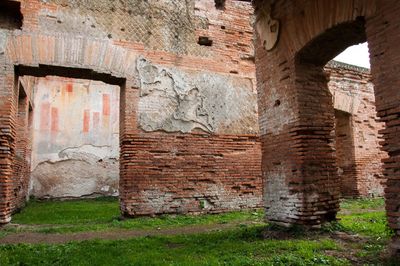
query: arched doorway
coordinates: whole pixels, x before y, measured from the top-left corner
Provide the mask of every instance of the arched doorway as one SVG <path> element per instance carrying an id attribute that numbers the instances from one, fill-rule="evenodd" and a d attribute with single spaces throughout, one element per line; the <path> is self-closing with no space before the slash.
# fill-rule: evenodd
<path id="1" fill-rule="evenodd" d="M 400 93 L 398 89 L 399 79 L 394 70 L 400 60 L 394 47 L 400 40 L 398 32 L 399 17 L 396 13 L 400 7 L 398 1 L 388 1 L 382 4 L 375 1 L 316 1 L 255 1 L 256 11 L 258 15 L 258 46 L 256 52 L 261 137 L 263 146 L 263 174 L 266 185 L 265 192 L 267 219 L 273 222 L 288 224 L 301 224 L 311 226 L 317 226 L 322 223 L 334 219 L 338 208 L 339 191 L 332 131 L 334 126 L 332 100 L 327 89 L 327 80 L 322 70 L 322 66 L 350 45 L 368 41 L 371 55 L 371 69 L 375 92 L 378 115 L 386 124 L 386 129 L 381 131 L 384 136 L 383 149 L 388 152 L 389 158 L 385 160 L 384 173 L 387 178 L 387 186 L 385 190 L 386 208 L 390 227 L 396 231 L 395 241 L 400 237 L 400 223 L 398 218 L 400 209 L 398 168 L 400 163 L 399 138 L 395 133 L 399 127 L 399 109 Z M 278 42 L 264 50 L 263 44 L 273 41 L 278 34 Z M 280 27 L 274 26 L 276 21 L 280 21 Z M 399 250 L 399 243 L 395 242 L 395 247 Z"/>

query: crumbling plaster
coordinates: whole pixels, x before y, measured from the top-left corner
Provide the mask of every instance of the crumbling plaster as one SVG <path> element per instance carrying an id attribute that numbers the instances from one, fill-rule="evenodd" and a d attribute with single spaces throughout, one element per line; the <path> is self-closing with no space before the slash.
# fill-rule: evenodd
<path id="1" fill-rule="evenodd" d="M 96 81 L 49 77 L 38 79 L 38 83 L 35 89 L 35 101 L 36 107 L 34 111 L 32 167 L 31 182 L 31 195 L 38 197 L 63 198 L 101 195 L 118 195 L 119 169 L 119 87 Z"/>
<path id="2" fill-rule="evenodd" d="M 204 71 L 185 71 L 175 68 L 168 68 L 155 65 L 141 56 L 137 63 L 140 85 L 139 115 L 141 128 L 146 131 L 162 130 L 168 132 L 181 132 L 186 133 L 198 129 L 209 133 L 226 134 L 258 134 L 256 94 L 253 90 L 252 80 L 217 74 Z"/>

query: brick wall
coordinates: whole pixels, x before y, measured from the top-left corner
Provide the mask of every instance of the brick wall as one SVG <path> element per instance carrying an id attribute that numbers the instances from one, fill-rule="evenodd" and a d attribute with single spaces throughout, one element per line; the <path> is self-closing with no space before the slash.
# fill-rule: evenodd
<path id="1" fill-rule="evenodd" d="M 262 195 L 262 184 L 260 176 L 260 146 L 255 136 L 247 135 L 210 135 L 202 133 L 192 134 L 139 133 L 125 136 L 122 141 L 121 176 L 125 175 L 134 177 L 129 179 L 121 179 L 120 189 L 121 196 L 124 200 L 122 207 L 123 213 L 129 216 L 168 213 L 207 212 L 219 212 L 260 206 Z"/>
<path id="2" fill-rule="evenodd" d="M 152 1 L 139 4 L 128 1 L 77 1 L 73 2 L 57 1 L 21 0 L 21 11 L 24 17 L 22 29 L 2 33 L 1 65 L 5 67 L 11 80 L 17 75 L 43 76 L 48 74 L 98 80 L 121 86 L 121 118 L 120 129 L 121 151 L 121 206 L 124 214 L 130 216 L 169 212 L 215 212 L 260 206 L 262 201 L 260 166 L 260 146 L 257 141 L 255 76 L 252 40 L 251 4 L 240 1 L 227 2 L 225 10 L 217 10 L 212 0 L 196 1 Z M 168 73 L 174 84 L 168 92 L 175 91 L 170 104 L 176 108 L 168 119 L 175 125 L 179 115 L 178 127 L 170 131 L 143 125 L 143 117 L 138 114 L 140 104 L 146 96 L 144 81 L 150 76 L 139 76 L 137 66 L 140 58 L 144 58 L 160 71 L 157 78 L 163 79 L 163 73 Z M 16 98 L 12 93 L 13 83 L 2 87 L 1 94 L 11 104 L 1 106 L 0 110 L 4 110 L 1 124 L 2 130 L 2 168 L 4 204 L 1 209 L 2 222 L 8 221 L 10 212 L 8 206 L 14 196 L 7 184 L 13 181 L 10 170 L 16 154 L 14 149 L 16 112 Z M 195 102 L 204 106 L 205 113 L 190 109 L 191 93 L 197 91 Z M 193 127 L 185 127 L 192 120 L 183 110 L 198 114 Z M 218 120 L 218 131 L 211 127 L 200 127 L 204 118 L 211 124 Z M 250 105 L 236 104 L 234 99 L 248 99 L 252 99 Z M 165 114 L 164 106 L 156 106 L 154 113 Z M 141 147 L 153 151 L 138 150 L 137 146 L 131 144 L 140 139 Z M 224 99 L 233 99 L 228 106 L 213 104 L 219 103 Z M 182 171 L 188 166 L 185 162 L 192 161 L 192 170 Z M 221 116 L 213 117 L 216 109 L 222 109 Z M 174 160 L 167 171 L 163 168 L 170 160 Z M 206 168 L 214 169 L 208 173 L 203 172 Z M 176 208 L 178 202 L 182 202 L 181 207 Z M 17 65 L 17 73 L 12 71 Z M 182 149 L 182 154 L 174 155 Z M 197 75 L 194 85 L 193 77 Z"/>
<path id="3" fill-rule="evenodd" d="M 362 16 L 371 16 L 375 11 L 375 5 L 368 1 L 354 1 L 358 4 L 347 5 L 343 2 L 329 1 L 276 1 L 269 13 L 269 1 L 255 1 L 257 17 L 256 26 L 257 30 L 256 53 L 258 100 L 263 156 L 263 177 L 266 181 L 266 193 L 267 219 L 281 223 L 297 223 L 309 225 L 315 225 L 334 219 L 339 206 L 340 191 L 334 140 L 334 106 L 332 95 L 328 88 L 328 80 L 323 70 L 324 65 L 336 55 L 349 46 L 367 40 Z M 274 28 L 280 31 L 277 43 L 268 51 L 262 46 L 274 41 Z M 267 28 L 269 16 L 280 22 L 281 27 Z"/>
<path id="4" fill-rule="evenodd" d="M 16 134 L 15 131 L 15 120 L 17 104 L 15 99 L 17 99 L 17 94 L 13 91 L 14 85 L 14 80 L 11 67 L 6 67 L 1 69 L 0 81 L 1 85 L 0 95 L 0 133 L 1 131 L 0 140 L 0 173 L 1 181 L 0 188 L 2 196 L 0 200 L 0 222 L 5 223 L 10 221 L 10 217 L 13 207 L 13 183 L 12 179 L 13 173 L 13 163 L 14 159 Z M 4 56 L 0 54 L 0 61 L 4 64 L 5 60 Z"/>
<path id="5" fill-rule="evenodd" d="M 383 165 L 381 161 L 387 157 L 386 152 L 382 151 L 379 143 L 382 137 L 378 132 L 384 128 L 384 124 L 379 122 L 376 114 L 374 90 L 369 70 L 336 62 L 332 62 L 324 69 L 328 73 L 330 79 L 328 85 L 334 99 L 335 114 L 336 120 L 336 156 L 338 160 L 339 176 L 342 181 L 341 192 L 344 197 L 375 196 L 383 196 L 383 185 L 385 181 L 383 174 Z"/>
<path id="6" fill-rule="evenodd" d="M 21 0 L 21 8 L 24 18 L 22 30 L 1 32 L 0 57 L 5 73 L 1 78 L 9 81 L 2 88 L 2 140 L 3 208 L 4 221 L 8 219 L 8 203 L 13 196 L 7 184 L 12 182 L 10 171 L 15 153 L 16 98 L 12 93 L 13 65 L 31 67 L 23 73 L 34 75 L 54 74 L 100 80 L 121 86 L 121 166 L 122 210 L 126 215 L 147 214 L 178 211 L 182 212 L 219 211 L 234 208 L 260 206 L 262 197 L 258 186 L 261 182 L 261 171 L 256 171 L 260 158 L 257 153 L 260 149 L 255 124 L 255 69 L 253 51 L 252 7 L 246 1 L 227 1 L 224 9 L 216 9 L 213 0 L 191 1 L 150 1 L 135 5 L 128 1 L 58 1 Z M 336 15 L 332 20 L 322 19 L 329 16 L 330 6 L 322 9 L 312 5 L 304 9 L 304 19 L 301 13 L 303 2 L 292 5 L 280 0 L 273 15 L 284 21 L 288 19 L 289 24 L 283 28 L 277 48 L 280 52 L 267 53 L 258 48 L 258 95 L 264 175 L 269 216 L 272 220 L 313 224 L 332 219 L 338 207 L 339 193 L 333 134 L 334 122 L 333 102 L 322 67 L 310 67 L 309 48 L 302 49 L 314 36 L 337 23 L 354 20 L 356 15 L 371 15 L 376 9 L 366 4 L 356 12 L 342 5 L 336 10 L 345 10 L 345 15 Z M 152 89 L 153 84 L 167 84 L 176 92 L 165 105 L 152 105 L 152 109 L 139 108 Z M 343 38 L 332 45 L 319 45 L 328 51 L 328 56 L 315 49 L 310 49 L 318 56 L 317 64 L 329 59 L 341 48 L 366 38 L 363 34 L 357 34 L 355 39 L 345 26 Z M 211 107 L 192 121 L 182 110 L 194 111 L 189 108 L 193 90 L 200 92 L 195 102 Z M 165 114 L 172 105 L 177 110 L 159 126 L 141 115 L 140 109 Z M 252 101 L 249 105 L 239 103 L 226 107 L 213 105 L 214 99 L 248 99 Z M 147 60 L 145 75 L 138 74 L 138 61 Z M 317 23 L 309 22 L 320 11 L 328 13 Z M 192 162 L 193 169 L 184 173 L 184 161 Z M 214 178 L 203 170 L 208 167 L 215 170 Z M 302 26 L 309 27 L 304 35 L 297 34 Z M 213 126 L 212 117 L 220 121 L 216 130 Z M 195 184 L 200 184 L 197 193 L 191 191 Z M 225 115 L 214 117 L 215 110 Z M 142 146 L 131 145 L 139 139 Z M 185 150 L 178 157 L 175 151 Z M 157 98 L 148 100 L 153 104 L 157 102 Z M 223 119 L 231 121 L 224 126 Z M 205 116 L 209 123 L 202 123 Z M 175 208 L 180 201 L 182 208 Z"/>
<path id="7" fill-rule="evenodd" d="M 287 223 L 317 224 L 334 218 L 338 205 L 339 182 L 335 171 L 334 144 L 331 134 L 334 123 L 334 109 L 329 107 L 327 95 L 327 81 L 322 74 L 322 67 L 338 53 L 351 45 L 368 41 L 371 57 L 371 65 L 372 81 L 375 86 L 377 113 L 386 128 L 380 131 L 383 136 L 382 147 L 388 154 L 388 158 L 384 160 L 384 174 L 387 179 L 385 191 L 386 207 L 389 225 L 396 232 L 393 244 L 394 249 L 399 253 L 400 247 L 400 223 L 398 218 L 400 209 L 400 182 L 398 176 L 400 150 L 398 132 L 399 122 L 399 77 L 396 69 L 399 59 L 399 53 L 395 48 L 400 39 L 398 32 L 400 2 L 392 0 L 383 2 L 369 1 L 289 1 L 285 0 L 275 1 L 272 7 L 269 1 L 254 1 L 257 13 L 258 39 L 256 49 L 257 81 L 259 96 L 259 109 L 263 157 L 262 166 L 267 189 L 271 187 L 280 194 L 281 202 L 276 206 L 278 196 L 271 198 L 266 194 L 266 208 L 275 208 L 275 212 L 266 214 L 269 220 Z M 269 52 L 263 47 L 265 43 L 273 42 L 276 35 L 273 31 L 276 27 L 267 27 L 270 17 L 280 22 L 279 39 Z M 293 152 L 287 157 L 270 158 L 269 153 L 287 154 L 290 147 Z M 271 110 L 281 116 L 272 123 L 267 119 Z M 287 143 L 278 148 L 275 143 Z M 270 163 L 268 159 L 275 159 L 274 163 Z M 288 168 L 292 171 L 282 170 Z"/>
<path id="8" fill-rule="evenodd" d="M 376 107 L 378 116 L 381 121 L 385 123 L 385 128 L 380 131 L 383 136 L 382 147 L 388 154 L 388 158 L 383 160 L 384 166 L 384 174 L 387 180 L 385 190 L 386 208 L 389 226 L 395 231 L 395 235 L 392 247 L 397 254 L 400 255 L 400 182 L 399 174 L 400 162 L 400 143 L 399 132 L 400 126 L 399 119 L 400 109 L 399 111 L 400 93 L 399 88 L 400 78 L 396 69 L 400 61 L 398 50 L 396 48 L 400 40 L 398 26 L 400 22 L 400 18 L 398 15 L 400 11 L 400 2 L 391 0 L 380 3 L 377 8 L 377 15 L 373 18 L 367 21 L 367 33 L 370 52 L 371 50 L 371 65 L 372 81 L 375 85 Z"/>
<path id="9" fill-rule="evenodd" d="M 29 113 L 29 105 L 30 103 L 24 88 L 20 84 L 19 86 L 18 107 L 17 111 L 16 120 L 16 139 L 15 156 L 13 164 L 13 196 L 15 199 L 13 210 L 17 210 L 23 206 L 26 200 L 29 181 L 30 171 L 30 141 L 31 137 L 29 133 L 29 127 L 28 123 Z"/>
<path id="10" fill-rule="evenodd" d="M 359 196 L 359 193 L 357 183 L 357 177 L 355 157 L 355 146 L 354 142 L 353 129 L 352 118 L 350 114 L 341 111 L 335 110 L 335 142 L 337 163 L 338 169 L 338 173 L 340 180 L 340 192 L 343 197 L 355 197 Z"/>

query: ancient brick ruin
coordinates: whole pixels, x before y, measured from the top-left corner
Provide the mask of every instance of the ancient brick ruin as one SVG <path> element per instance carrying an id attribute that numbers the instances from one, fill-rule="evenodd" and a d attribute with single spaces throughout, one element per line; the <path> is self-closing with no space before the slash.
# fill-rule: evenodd
<path id="1" fill-rule="evenodd" d="M 399 118 L 399 77 L 396 70 L 399 58 L 396 46 L 400 39 L 398 27 L 399 21 L 400 2 L 392 0 L 384 1 L 367 0 L 337 1 L 318 1 L 260 0 L 254 1 L 257 17 L 256 26 L 258 39 L 256 43 L 256 57 L 260 130 L 262 146 L 262 169 L 265 182 L 265 201 L 268 219 L 280 223 L 292 223 L 315 225 L 334 219 L 338 209 L 339 189 L 337 165 L 335 158 L 334 139 L 332 132 L 335 122 L 332 98 L 327 86 L 328 82 L 323 70 L 324 65 L 348 46 L 367 41 L 369 46 L 372 78 L 378 116 L 385 126 L 380 132 L 383 136 L 382 147 L 389 155 L 384 161 L 383 173 L 386 179 L 385 196 L 389 225 L 395 232 L 393 247 L 400 250 L 400 181 L 398 171 L 400 165 Z"/>
<path id="2" fill-rule="evenodd" d="M 399 134 L 399 94 L 396 67 L 398 53 L 390 47 L 397 42 L 400 4 L 393 0 L 382 3 L 373 0 L 331 1 L 258 0 L 253 2 L 236 0 L 162 1 L 5 0 L 0 6 L 0 223 L 10 222 L 12 212 L 23 206 L 29 193 L 47 196 L 54 182 L 44 178 L 49 171 L 61 172 L 51 166 L 74 168 L 83 155 L 100 153 L 99 147 L 107 144 L 88 141 L 90 134 L 98 134 L 99 124 L 110 126 L 111 110 L 119 110 L 119 194 L 122 214 L 126 216 L 152 215 L 165 213 L 216 212 L 265 206 L 267 220 L 281 224 L 298 224 L 316 226 L 335 219 L 340 197 L 378 196 L 384 194 L 389 224 L 397 233 L 392 246 L 399 248 L 400 227 Z M 93 99 L 88 82 L 107 87 L 93 105 L 83 105 L 79 119 L 73 127 L 88 135 L 82 142 L 66 143 L 59 126 L 69 118 L 57 93 L 64 93 L 63 98 L 78 97 L 86 87 L 88 99 Z M 371 71 L 329 61 L 348 46 L 367 41 L 370 46 Z M 103 182 L 72 197 L 107 190 L 113 195 L 117 187 Z M 104 166 L 112 156 L 89 157 L 92 167 Z M 110 103 L 111 87 L 118 91 L 119 107 Z M 71 196 L 71 192 L 58 190 L 53 196 Z M 32 135 L 45 136 L 37 146 Z M 58 85 L 43 85 L 48 79 L 54 79 Z M 45 101 L 53 98 L 52 105 Z"/>

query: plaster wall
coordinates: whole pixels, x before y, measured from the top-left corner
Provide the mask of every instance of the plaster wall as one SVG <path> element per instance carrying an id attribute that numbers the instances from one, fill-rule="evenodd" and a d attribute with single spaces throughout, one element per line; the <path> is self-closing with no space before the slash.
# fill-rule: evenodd
<path id="1" fill-rule="evenodd" d="M 31 185 L 31 195 L 41 198 L 46 197 L 74 197 L 102 195 L 118 195 L 119 164 L 119 87 L 102 83 L 104 82 L 79 79 L 70 79 L 50 76 L 43 78 L 38 78 L 34 98 L 35 107 L 33 121 L 33 137 Z"/>

